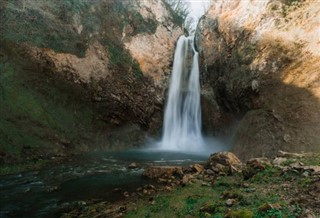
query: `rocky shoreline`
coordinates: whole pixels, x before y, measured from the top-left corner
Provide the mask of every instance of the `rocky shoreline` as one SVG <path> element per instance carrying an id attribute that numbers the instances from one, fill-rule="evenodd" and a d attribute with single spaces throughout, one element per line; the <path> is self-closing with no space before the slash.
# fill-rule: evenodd
<path id="1" fill-rule="evenodd" d="M 62 217 L 165 217 L 169 214 L 173 217 L 258 217 L 268 217 L 271 213 L 283 215 L 274 217 L 305 217 L 312 218 L 320 215 L 319 205 L 320 199 L 320 154 L 312 153 L 291 153 L 279 151 L 277 156 L 273 158 L 253 158 L 243 164 L 232 152 L 221 152 L 212 154 L 205 164 L 194 164 L 187 167 L 175 166 L 150 167 L 144 170 L 142 176 L 150 180 L 150 184 L 137 188 L 135 192 L 130 193 L 121 189 L 115 189 L 114 192 L 122 192 L 124 198 L 114 203 L 96 200 L 78 203 L 68 209 Z M 186 209 L 188 205 L 193 208 Z"/>

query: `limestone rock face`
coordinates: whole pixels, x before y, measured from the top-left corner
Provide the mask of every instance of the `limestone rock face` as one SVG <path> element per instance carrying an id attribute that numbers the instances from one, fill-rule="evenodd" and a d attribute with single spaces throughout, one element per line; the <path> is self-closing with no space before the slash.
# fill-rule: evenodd
<path id="1" fill-rule="evenodd" d="M 239 125 L 235 127 L 233 151 L 242 159 L 248 159 L 256 155 L 274 155 L 279 149 L 295 151 L 312 151 L 319 150 L 320 133 L 320 80 L 319 76 L 320 62 L 320 52 L 319 21 L 320 7 L 319 2 L 311 1 L 237 1 L 216 1 L 205 15 L 201 19 L 196 30 L 196 45 L 200 55 L 203 88 L 205 88 L 202 102 L 206 103 L 203 114 L 204 124 L 214 132 L 228 127 L 237 120 Z"/>
<path id="2" fill-rule="evenodd" d="M 172 12 L 162 0 L 152 1 L 137 0 L 131 1 L 106 0 L 96 1 L 23 1 L 19 0 L 14 2 L 4 1 L 0 6 L 1 29 L 0 34 L 0 66 L 9 59 L 10 65 L 20 67 L 24 80 L 20 83 L 29 85 L 35 93 L 40 93 L 46 99 L 53 99 L 47 90 L 53 88 L 57 88 L 62 92 L 74 97 L 70 90 L 74 90 L 81 101 L 85 99 L 84 106 L 67 112 L 79 120 L 84 120 L 91 124 L 82 125 L 68 120 L 71 126 L 66 132 L 55 133 L 58 128 L 54 127 L 52 135 L 63 135 L 68 138 L 67 134 L 79 134 L 78 128 L 85 132 L 98 133 L 104 136 L 102 141 L 113 141 L 115 145 L 126 137 L 114 132 L 125 130 L 124 134 L 134 137 L 128 140 L 130 144 L 134 145 L 135 137 L 144 138 L 143 132 L 156 132 L 162 125 L 164 94 L 171 68 L 176 39 L 184 33 L 175 21 Z M 5 66 L 2 80 L 10 75 L 9 68 Z M 62 100 L 62 109 L 69 108 L 68 102 Z M 8 108 L 13 114 L 20 111 Z M 53 101 L 59 101 L 59 96 L 55 96 Z M 53 124 L 57 121 L 53 119 L 47 119 Z M 33 114 L 25 114 L 24 117 L 31 117 Z M 92 135 L 87 137 L 93 139 L 97 137 Z M 43 117 L 49 117 L 44 111 Z M 5 90 L 0 97 L 9 91 Z M 14 75 L 18 78 L 23 78 L 19 75 Z M 23 106 L 26 101 L 20 101 Z M 142 131 L 137 134 L 137 129 Z M 33 76 L 29 76 L 29 70 Z M 19 125 L 17 121 L 13 125 Z M 41 105 L 42 109 L 47 106 Z M 0 144 L 9 143 L 6 141 Z M 12 104 L 8 102 L 8 107 Z"/>

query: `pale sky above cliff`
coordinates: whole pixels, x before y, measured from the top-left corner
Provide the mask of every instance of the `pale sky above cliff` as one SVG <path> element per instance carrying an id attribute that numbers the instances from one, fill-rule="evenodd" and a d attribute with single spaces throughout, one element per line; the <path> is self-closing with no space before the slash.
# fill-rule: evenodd
<path id="1" fill-rule="evenodd" d="M 190 3 L 191 11 L 191 16 L 197 19 L 201 17 L 204 13 L 205 8 L 207 8 L 210 3 L 210 0 L 185 0 Z"/>

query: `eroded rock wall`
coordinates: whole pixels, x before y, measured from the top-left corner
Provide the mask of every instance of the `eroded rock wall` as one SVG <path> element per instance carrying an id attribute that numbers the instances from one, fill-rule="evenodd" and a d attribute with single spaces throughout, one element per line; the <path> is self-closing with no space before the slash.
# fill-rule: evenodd
<path id="1" fill-rule="evenodd" d="M 1 96 L 2 102 L 1 113 L 6 115 L 1 117 L 0 128 L 0 154 L 5 154 L 11 146 L 16 154 L 23 151 L 23 147 L 39 147 L 49 138 L 48 148 L 53 144 L 68 141 L 59 147 L 79 148 L 94 145 L 116 147 L 125 144 L 129 146 L 141 143 L 145 132 L 156 133 L 162 124 L 162 110 L 167 79 L 170 73 L 176 40 L 183 32 L 174 19 L 173 13 L 162 0 L 152 1 L 124 1 L 112 0 L 90 1 L 83 0 L 45 1 L 19 0 L 14 2 L 5 0 L 0 3 L 1 19 L 0 46 L 1 76 Z M 16 135 L 20 137 L 18 141 L 14 139 Z M 31 131 L 25 126 L 32 126 Z M 26 136 L 33 140 L 25 140 Z M 78 146 L 84 142 L 85 146 Z M 44 130 L 39 132 L 41 126 Z"/>
<path id="2" fill-rule="evenodd" d="M 211 121 L 208 124 L 212 131 L 229 128 L 232 123 L 238 123 L 233 137 L 233 151 L 244 160 L 254 156 L 270 156 L 280 149 L 294 151 L 311 151 L 320 150 L 320 72 L 320 34 L 319 25 L 320 3 L 315 1 L 243 1 L 237 0 L 235 1 L 215 1 L 207 13 L 200 20 L 196 34 L 196 44 L 200 54 L 202 74 L 202 81 L 204 89 L 203 102 L 211 102 L 203 114 L 203 119 Z"/>

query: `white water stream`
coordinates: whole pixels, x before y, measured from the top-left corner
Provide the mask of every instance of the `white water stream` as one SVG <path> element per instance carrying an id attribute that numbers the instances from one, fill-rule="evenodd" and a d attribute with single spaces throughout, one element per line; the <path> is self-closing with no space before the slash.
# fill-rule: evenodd
<path id="1" fill-rule="evenodd" d="M 160 148 L 164 150 L 189 151 L 197 151 L 202 150 L 204 143 L 201 132 L 201 118 L 200 95 L 198 54 L 194 48 L 193 43 L 193 38 L 189 37 L 181 36 L 178 41 L 177 44 L 174 57 L 174 61 L 170 83 L 164 119 L 164 126 L 162 140 L 160 143 Z"/>

